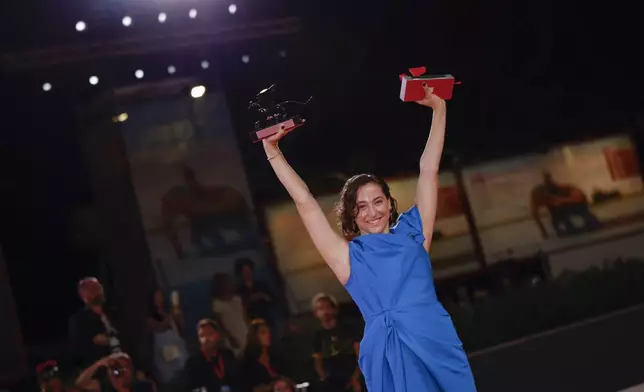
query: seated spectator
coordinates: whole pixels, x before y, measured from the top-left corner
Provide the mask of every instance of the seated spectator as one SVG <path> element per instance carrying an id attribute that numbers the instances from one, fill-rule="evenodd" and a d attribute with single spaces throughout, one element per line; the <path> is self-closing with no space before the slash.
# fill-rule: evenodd
<path id="1" fill-rule="evenodd" d="M 70 387 L 66 387 L 60 370 L 57 362 L 53 360 L 48 360 L 37 365 L 36 372 L 39 388 L 41 392 L 72 392 L 74 389 Z"/>
<path id="2" fill-rule="evenodd" d="M 112 322 L 112 315 L 105 306 L 105 296 L 103 286 L 96 278 L 89 277 L 81 280 L 78 285 L 78 293 L 85 306 L 71 317 L 69 323 L 69 332 L 72 354 L 78 365 L 84 368 L 109 355 L 121 351 L 121 345 L 117 331 Z"/>
<path id="3" fill-rule="evenodd" d="M 173 303 L 169 313 L 166 309 L 164 298 L 161 290 L 155 290 L 151 296 L 150 300 L 151 304 L 150 312 L 148 316 L 148 329 L 152 338 L 153 356 L 155 369 L 154 373 L 157 381 L 163 384 L 168 384 L 167 387 L 171 389 L 171 384 L 175 382 L 182 373 L 185 362 L 187 359 L 187 349 L 180 331 L 183 331 L 183 318 L 179 303 Z"/>
<path id="4" fill-rule="evenodd" d="M 150 381 L 145 379 L 141 372 L 136 372 L 136 376 L 130 357 L 124 353 L 116 353 L 99 360 L 86 369 L 79 377 L 76 383 L 77 387 L 83 391 L 88 391 L 107 392 L 111 391 L 120 392 L 156 392 L 156 386 Z"/>
<path id="5" fill-rule="evenodd" d="M 242 300 L 235 292 L 234 284 L 230 275 L 223 273 L 218 273 L 213 276 L 211 289 L 212 293 L 212 308 L 215 318 L 221 331 L 226 339 L 227 346 L 232 350 L 236 357 L 241 356 L 245 350 L 248 330 L 247 322 Z"/>
<path id="6" fill-rule="evenodd" d="M 183 332 L 183 317 L 180 306 L 177 304 L 172 304 L 168 313 L 162 291 L 157 289 L 153 293 L 150 302 L 151 304 L 150 313 L 148 317 L 148 323 L 149 329 L 153 332 L 162 332 L 175 326 L 179 332 Z"/>
<path id="7" fill-rule="evenodd" d="M 315 315 L 321 326 L 315 334 L 313 355 L 316 373 L 320 377 L 320 391 L 349 391 L 360 392 L 364 389 L 361 373 L 358 364 L 358 358 L 360 342 L 360 336 L 355 329 L 344 323 L 339 322 L 337 315 L 337 301 L 330 295 L 320 293 L 313 298 L 312 305 Z"/>
<path id="8" fill-rule="evenodd" d="M 197 330 L 201 351 L 188 359 L 184 367 L 185 392 L 191 392 L 195 391 L 202 392 L 218 392 L 226 390 L 233 392 L 238 392 L 238 376 L 234 355 L 230 350 L 222 346 L 220 328 L 214 320 L 204 319 L 197 324 Z"/>
<path id="9" fill-rule="evenodd" d="M 247 346 L 245 352 L 243 363 L 243 377 L 246 391 L 253 391 L 253 388 L 263 385 L 269 385 L 279 376 L 283 374 L 283 364 L 281 356 L 276 348 L 272 345 L 271 332 L 270 328 L 264 319 L 256 319 L 251 324 Z"/>
<path id="10" fill-rule="evenodd" d="M 238 292 L 242 299 L 247 315 L 249 319 L 261 319 L 265 320 L 274 332 L 278 332 L 277 327 L 277 315 L 278 311 L 275 298 L 266 283 L 255 279 L 254 274 L 254 264 L 252 260 L 245 258 L 236 260 L 235 270 L 237 278 L 241 283 L 238 287 Z"/>

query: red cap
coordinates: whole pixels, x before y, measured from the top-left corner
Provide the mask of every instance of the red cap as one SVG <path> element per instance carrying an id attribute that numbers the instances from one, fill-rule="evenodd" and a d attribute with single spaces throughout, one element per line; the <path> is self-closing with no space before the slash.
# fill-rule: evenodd
<path id="1" fill-rule="evenodd" d="M 48 360 L 38 364 L 36 367 L 36 372 L 39 376 L 47 367 L 57 367 L 58 365 L 56 361 L 54 360 Z"/>

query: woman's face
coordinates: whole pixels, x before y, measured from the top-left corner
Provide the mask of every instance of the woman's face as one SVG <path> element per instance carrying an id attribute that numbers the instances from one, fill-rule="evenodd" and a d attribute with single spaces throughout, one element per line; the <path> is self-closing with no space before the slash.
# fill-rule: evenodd
<path id="1" fill-rule="evenodd" d="M 387 198 L 379 185 L 375 183 L 368 183 L 358 189 L 356 197 L 356 205 L 357 211 L 355 221 L 359 229 L 361 234 L 368 234 L 389 233 L 389 224 L 391 213 L 391 206 L 390 202 Z"/>
<path id="2" fill-rule="evenodd" d="M 259 342 L 262 347 L 269 347 L 271 344 L 271 333 L 270 329 L 267 325 L 263 325 L 261 326 L 260 326 L 257 332 L 257 337 Z"/>
<path id="3" fill-rule="evenodd" d="M 246 265 L 242 267 L 242 279 L 245 281 L 253 281 L 253 270 L 250 266 Z"/>
<path id="4" fill-rule="evenodd" d="M 157 290 L 154 295 L 154 302 L 157 307 L 161 309 L 164 307 L 164 300 L 162 292 L 159 290 Z"/>

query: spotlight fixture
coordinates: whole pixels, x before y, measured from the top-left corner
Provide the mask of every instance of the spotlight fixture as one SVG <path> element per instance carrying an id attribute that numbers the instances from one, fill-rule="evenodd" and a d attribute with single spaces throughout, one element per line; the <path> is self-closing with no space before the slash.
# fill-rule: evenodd
<path id="1" fill-rule="evenodd" d="M 195 99 L 203 97 L 206 91 L 206 89 L 204 86 L 200 85 L 198 86 L 196 86 L 191 89 L 191 97 Z"/>
<path id="2" fill-rule="evenodd" d="M 208 61 L 206 60 L 204 60 L 201 62 L 201 66 L 203 70 L 208 69 L 210 65 Z"/>
<path id="3" fill-rule="evenodd" d="M 228 8 L 228 12 L 232 15 L 233 15 L 237 12 L 237 8 L 236 4 L 230 4 Z"/>
<path id="4" fill-rule="evenodd" d="M 126 121 L 129 117 L 127 113 L 122 113 L 118 115 L 113 117 L 112 120 L 113 122 L 117 123 L 121 123 Z"/>
<path id="5" fill-rule="evenodd" d="M 51 84 L 47 82 L 42 85 L 42 89 L 46 92 L 50 91 L 52 89 L 52 85 Z"/>
<path id="6" fill-rule="evenodd" d="M 195 19 L 196 18 L 198 13 L 196 9 L 195 10 L 194 8 L 189 10 L 189 16 L 191 19 Z"/>
<path id="7" fill-rule="evenodd" d="M 129 16 L 125 16 L 124 18 L 123 16 L 122 22 L 123 26 L 128 27 L 132 24 L 132 18 Z"/>
<path id="8" fill-rule="evenodd" d="M 167 18 L 167 14 L 163 12 L 160 12 L 158 16 L 158 20 L 161 24 L 162 23 L 166 22 Z"/>
<path id="9" fill-rule="evenodd" d="M 169 67 L 168 65 L 167 72 L 172 75 L 173 74 L 176 72 L 176 67 L 172 65 L 170 65 Z"/>
<path id="10" fill-rule="evenodd" d="M 135 77 L 138 79 L 142 79 L 144 76 L 144 71 L 140 69 L 137 69 L 135 72 Z"/>
<path id="11" fill-rule="evenodd" d="M 76 31 L 81 32 L 85 30 L 86 28 L 87 27 L 85 22 L 83 21 L 78 21 L 75 26 Z"/>
<path id="12" fill-rule="evenodd" d="M 97 85 L 99 82 L 99 78 L 96 76 L 91 76 L 89 79 L 89 83 L 92 85 Z"/>

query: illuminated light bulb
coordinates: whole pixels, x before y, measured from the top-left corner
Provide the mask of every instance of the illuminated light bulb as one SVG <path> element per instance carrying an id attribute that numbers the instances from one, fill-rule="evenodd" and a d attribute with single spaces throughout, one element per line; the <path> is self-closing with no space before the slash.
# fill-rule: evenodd
<path id="1" fill-rule="evenodd" d="M 163 12 L 160 12 L 158 16 L 158 20 L 161 24 L 162 23 L 166 22 L 167 18 L 167 14 Z"/>
<path id="2" fill-rule="evenodd" d="M 75 26 L 76 30 L 79 32 L 81 32 L 85 30 L 86 28 L 87 27 L 85 22 L 83 21 L 78 21 Z"/>
<path id="3" fill-rule="evenodd" d="M 122 19 L 122 23 L 125 27 L 129 27 L 132 23 L 132 18 L 130 16 L 126 16 Z"/>
<path id="4" fill-rule="evenodd" d="M 196 86 L 191 89 L 191 97 L 195 99 L 203 97 L 206 91 L 206 89 L 205 87 L 200 85 L 201 86 Z"/>
<path id="5" fill-rule="evenodd" d="M 144 71 L 140 69 L 139 69 L 135 71 L 135 77 L 138 79 L 142 79 L 144 76 Z"/>
<path id="6" fill-rule="evenodd" d="M 122 113 L 117 116 L 115 116 L 112 118 L 113 122 L 118 123 L 116 122 L 120 123 L 125 122 L 129 117 L 127 113 Z"/>
<path id="7" fill-rule="evenodd" d="M 46 92 L 50 91 L 52 89 L 52 85 L 49 83 L 44 83 L 42 87 L 42 89 Z"/>
<path id="8" fill-rule="evenodd" d="M 236 4 L 230 4 L 228 8 L 228 12 L 232 15 L 233 15 L 237 12 L 237 8 Z"/>
<path id="9" fill-rule="evenodd" d="M 92 85 L 97 85 L 99 82 L 99 78 L 96 76 L 91 76 L 89 79 L 89 83 Z"/>
<path id="10" fill-rule="evenodd" d="M 191 19 L 195 19 L 196 18 L 198 13 L 197 14 L 197 10 L 193 8 L 189 10 L 189 16 Z"/>

